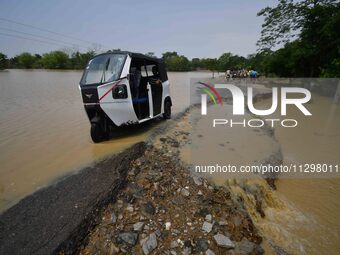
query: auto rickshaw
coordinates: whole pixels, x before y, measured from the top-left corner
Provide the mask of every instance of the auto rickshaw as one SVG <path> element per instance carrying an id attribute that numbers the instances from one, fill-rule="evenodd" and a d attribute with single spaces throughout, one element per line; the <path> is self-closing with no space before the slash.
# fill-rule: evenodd
<path id="1" fill-rule="evenodd" d="M 121 126 L 135 124 L 139 124 L 152 119 L 160 117 L 167 119 L 171 118 L 171 111 L 172 103 L 170 95 L 168 78 L 163 60 L 138 53 L 127 52 L 123 51 L 111 52 L 98 55 L 91 59 L 86 66 L 79 85 L 81 92 L 85 110 L 91 125 L 91 130 L 90 132 L 93 142 L 98 143 L 108 138 L 111 131 L 115 128 Z"/>

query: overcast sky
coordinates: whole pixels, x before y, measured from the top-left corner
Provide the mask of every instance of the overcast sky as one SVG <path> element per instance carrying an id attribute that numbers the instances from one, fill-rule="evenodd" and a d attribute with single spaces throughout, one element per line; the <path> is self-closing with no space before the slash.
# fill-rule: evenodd
<path id="1" fill-rule="evenodd" d="M 245 56 L 256 51 L 256 42 L 260 34 L 263 18 L 255 16 L 259 10 L 267 6 L 274 6 L 276 1 L 272 0 L 233 0 L 229 1 L 221 0 L 212 1 L 202 0 L 184 1 L 186 0 L 166 1 L 155 0 L 133 1 L 93 0 L 89 1 L 71 0 L 29 0 L 1 0 L 0 17 L 0 50 L 10 57 L 25 51 L 39 54 L 53 50 L 62 49 L 73 44 L 81 44 L 79 50 L 83 51 L 92 46 L 89 42 L 103 44 L 103 50 L 115 48 L 145 53 L 150 51 L 155 52 L 157 56 L 166 51 L 175 51 L 190 58 L 197 57 L 219 57 L 224 51 Z M 69 36 L 65 37 L 2 20 L 9 20 L 52 31 Z M 57 45 L 6 36 L 8 34 L 58 44 Z M 35 37 L 27 34 L 34 34 L 42 37 Z M 78 41 L 72 38 L 82 39 L 86 41 Z M 26 33 L 17 33 L 12 30 Z"/>

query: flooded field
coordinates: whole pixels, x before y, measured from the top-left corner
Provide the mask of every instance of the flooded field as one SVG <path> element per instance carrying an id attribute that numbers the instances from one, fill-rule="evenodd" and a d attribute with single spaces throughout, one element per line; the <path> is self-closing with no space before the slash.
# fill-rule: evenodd
<path id="1" fill-rule="evenodd" d="M 0 212 L 7 208 L 28 194 L 67 174 L 73 173 L 82 167 L 113 153 L 120 151 L 132 144 L 145 138 L 160 121 L 153 121 L 138 127 L 121 130 L 121 134 L 115 139 L 99 144 L 93 144 L 89 135 L 90 126 L 82 105 L 81 97 L 78 89 L 78 85 L 82 72 L 78 71 L 14 70 L 0 72 L 0 205 Z M 189 91 L 188 85 L 190 77 L 206 77 L 212 75 L 209 73 L 187 73 L 168 73 L 171 86 L 171 92 L 173 96 L 173 113 L 176 114 L 188 105 Z"/>

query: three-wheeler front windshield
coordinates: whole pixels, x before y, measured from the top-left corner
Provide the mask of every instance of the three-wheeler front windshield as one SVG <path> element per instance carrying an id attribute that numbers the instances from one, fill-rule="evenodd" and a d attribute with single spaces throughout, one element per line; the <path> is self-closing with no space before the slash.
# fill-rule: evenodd
<path id="1" fill-rule="evenodd" d="M 81 85 L 101 84 L 117 80 L 119 78 L 125 62 L 126 56 L 125 54 L 106 54 L 104 55 L 100 55 L 90 60 L 84 72 L 83 76 L 81 80 Z"/>

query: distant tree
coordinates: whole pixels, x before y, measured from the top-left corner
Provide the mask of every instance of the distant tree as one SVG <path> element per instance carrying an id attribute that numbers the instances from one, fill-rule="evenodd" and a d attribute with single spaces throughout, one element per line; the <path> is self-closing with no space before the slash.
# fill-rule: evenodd
<path id="1" fill-rule="evenodd" d="M 270 61 L 272 60 L 273 56 L 273 52 L 269 50 L 265 51 L 259 52 L 255 54 L 248 55 L 247 60 L 246 69 L 254 69 L 258 71 L 260 73 L 265 76 L 276 76 L 279 74 L 275 74 L 270 68 Z"/>
<path id="2" fill-rule="evenodd" d="M 0 52 L 0 70 L 6 69 L 8 66 L 8 60 L 6 55 Z"/>
<path id="3" fill-rule="evenodd" d="M 233 68 L 231 61 L 232 55 L 232 53 L 225 53 L 221 55 L 218 59 L 218 66 L 219 70 L 224 71 L 228 70 L 229 68 L 229 70 Z"/>
<path id="4" fill-rule="evenodd" d="M 189 71 L 190 69 L 190 63 L 188 59 L 185 56 L 181 55 L 181 56 L 176 53 L 178 52 L 167 52 L 163 53 L 163 58 L 168 70 L 171 71 Z"/>
<path id="5" fill-rule="evenodd" d="M 68 67 L 69 57 L 67 54 L 61 51 L 52 51 L 52 52 L 44 54 L 41 59 L 43 67 L 49 69 L 65 69 Z"/>
<path id="6" fill-rule="evenodd" d="M 215 73 L 218 69 L 218 63 L 217 59 L 207 58 L 209 59 L 205 59 L 205 66 L 208 67 L 206 68 L 212 72 L 213 79 L 215 74 Z"/>
<path id="7" fill-rule="evenodd" d="M 70 59 L 69 62 L 69 67 L 73 69 L 81 69 L 85 68 L 85 67 L 89 60 L 95 56 L 95 52 L 94 51 L 90 51 L 85 53 L 76 52 L 72 54 Z"/>
<path id="8" fill-rule="evenodd" d="M 195 70 L 199 68 L 202 68 L 202 64 L 199 58 L 193 58 L 191 61 L 191 68 Z"/>
<path id="9" fill-rule="evenodd" d="M 163 59 L 165 60 L 175 56 L 178 56 L 178 53 L 174 51 L 175 52 L 166 52 L 162 54 Z"/>
<path id="10" fill-rule="evenodd" d="M 340 60 L 340 54 L 339 50 L 340 40 L 340 2 L 333 0 L 305 0 L 301 1 L 289 0 L 280 0 L 277 6 L 273 7 L 266 7 L 259 12 L 257 16 L 264 16 L 265 18 L 258 44 L 260 51 L 269 50 L 276 46 L 282 46 L 284 43 L 284 47 L 273 54 L 270 61 L 273 65 L 272 69 L 278 70 L 275 65 L 280 64 L 280 68 L 285 70 L 280 70 L 281 74 L 290 74 L 293 76 L 301 76 L 314 77 L 328 73 L 332 73 L 336 76 L 340 76 L 340 70 L 334 72 L 334 67 Z"/>
<path id="11" fill-rule="evenodd" d="M 19 68 L 18 60 L 17 56 L 14 57 L 9 59 L 9 68 Z"/>
<path id="12" fill-rule="evenodd" d="M 17 56 L 17 62 L 19 67 L 24 68 L 33 68 L 34 65 L 37 58 L 29 53 L 25 52 Z"/>
<path id="13" fill-rule="evenodd" d="M 40 68 L 43 68 L 42 61 L 41 63 L 42 56 L 39 54 L 35 54 L 34 57 L 35 57 L 35 61 L 33 65 L 33 68 L 38 68 L 36 69 Z"/>

